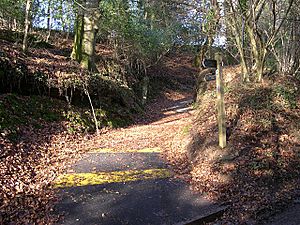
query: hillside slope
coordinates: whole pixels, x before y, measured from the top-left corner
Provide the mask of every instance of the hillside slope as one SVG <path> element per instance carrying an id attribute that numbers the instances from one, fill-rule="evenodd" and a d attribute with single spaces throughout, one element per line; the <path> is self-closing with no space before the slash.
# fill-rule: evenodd
<path id="1" fill-rule="evenodd" d="M 266 77 L 262 84 L 244 84 L 239 81 L 240 69 L 230 67 L 224 69 L 226 119 L 228 142 L 226 149 L 219 149 L 218 144 L 218 129 L 216 121 L 216 105 L 215 82 L 210 82 L 199 99 L 197 113 L 194 119 L 190 135 L 181 137 L 177 142 L 179 147 L 168 150 L 167 158 L 174 166 L 175 170 L 192 183 L 194 188 L 212 199 L 231 205 L 222 222 L 232 224 L 255 223 L 269 216 L 282 206 L 289 202 L 297 193 L 299 189 L 300 161 L 300 103 L 299 80 L 292 76 L 285 76 L 277 75 L 273 77 Z M 185 162 L 191 160 L 190 164 Z"/>

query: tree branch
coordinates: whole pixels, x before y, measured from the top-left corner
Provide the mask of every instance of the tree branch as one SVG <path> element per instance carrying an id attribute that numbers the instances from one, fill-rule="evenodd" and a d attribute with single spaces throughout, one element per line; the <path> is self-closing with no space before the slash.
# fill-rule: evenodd
<path id="1" fill-rule="evenodd" d="M 289 13 L 294 2 L 294 0 L 290 0 L 289 5 L 285 13 L 285 14 L 276 30 L 275 30 L 271 36 L 271 37 L 267 43 L 266 46 L 267 47 L 273 42 L 278 33 L 287 17 Z"/>

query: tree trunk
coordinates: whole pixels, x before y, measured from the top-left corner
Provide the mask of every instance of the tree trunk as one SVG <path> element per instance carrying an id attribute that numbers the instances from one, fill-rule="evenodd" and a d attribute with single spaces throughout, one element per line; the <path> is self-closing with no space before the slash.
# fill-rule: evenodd
<path id="1" fill-rule="evenodd" d="M 76 61 L 81 62 L 82 56 L 82 43 L 83 37 L 84 25 L 83 14 L 78 14 L 76 20 L 75 35 L 72 52 L 71 54 L 71 58 Z"/>
<path id="2" fill-rule="evenodd" d="M 51 35 L 51 9 L 50 11 L 51 7 L 51 0 L 48 1 L 47 16 L 47 26 L 48 34 L 46 38 L 46 42 L 49 42 L 49 39 Z"/>
<path id="3" fill-rule="evenodd" d="M 24 33 L 23 44 L 22 48 L 23 52 L 26 52 L 28 47 L 28 40 L 27 42 L 28 35 L 30 24 L 30 16 L 31 12 L 32 0 L 27 0 L 26 3 L 25 21 L 25 26 Z"/>
<path id="4" fill-rule="evenodd" d="M 249 76 L 249 68 L 247 64 L 246 57 L 246 55 L 244 45 L 244 27 L 245 25 L 244 18 L 240 17 L 236 11 L 235 10 L 234 5 L 232 0 L 226 3 L 229 3 L 225 5 L 226 10 L 231 13 L 231 16 L 227 16 L 228 20 L 227 18 L 228 24 L 227 22 L 228 27 L 233 35 L 233 39 L 234 41 L 240 57 L 241 62 L 242 74 L 242 78 L 244 82 L 248 82 L 250 81 Z"/>
<path id="5" fill-rule="evenodd" d="M 252 51 L 253 56 L 254 64 L 252 69 L 256 77 L 257 82 L 261 82 L 264 70 L 265 62 L 265 58 L 267 50 L 261 40 L 255 33 L 254 27 L 250 24 L 247 24 L 246 27 L 247 32 L 249 36 L 251 49 Z"/>
<path id="6" fill-rule="evenodd" d="M 84 28 L 82 44 L 82 56 L 81 63 L 82 67 L 89 70 L 90 71 L 97 71 L 95 64 L 95 53 L 96 35 L 98 28 L 97 23 L 100 15 L 99 14 L 99 1 L 97 0 L 87 0 L 85 6 L 86 4 L 86 10 L 84 14 Z"/>
<path id="7" fill-rule="evenodd" d="M 95 53 L 96 35 L 98 28 L 97 24 L 100 16 L 99 9 L 99 0 L 87 0 L 83 3 L 84 7 L 82 10 L 82 6 L 79 6 L 78 13 L 76 20 L 76 29 L 75 36 L 72 53 L 71 54 L 71 58 L 79 62 L 83 68 L 87 69 L 90 71 L 97 71 L 95 64 Z"/>
<path id="8" fill-rule="evenodd" d="M 231 30 L 234 35 L 234 38 L 236 46 L 240 56 L 242 72 L 242 78 L 244 82 L 248 82 L 250 81 L 249 76 L 249 68 L 248 68 L 245 56 L 245 52 L 243 44 L 243 34 L 240 33 L 238 27 L 237 21 L 236 20 L 232 20 L 230 19 L 229 21 Z"/>
<path id="9" fill-rule="evenodd" d="M 259 64 L 257 66 L 257 82 L 262 82 L 263 75 L 265 66 L 265 60 L 267 52 L 267 49 L 266 48 L 262 48 L 260 49 L 260 53 Z"/>
<path id="10" fill-rule="evenodd" d="M 239 35 L 235 35 L 235 38 L 238 51 L 240 56 L 242 72 L 242 77 L 244 82 L 248 82 L 250 81 L 249 76 L 249 71 L 246 60 L 242 40 L 241 40 Z"/>

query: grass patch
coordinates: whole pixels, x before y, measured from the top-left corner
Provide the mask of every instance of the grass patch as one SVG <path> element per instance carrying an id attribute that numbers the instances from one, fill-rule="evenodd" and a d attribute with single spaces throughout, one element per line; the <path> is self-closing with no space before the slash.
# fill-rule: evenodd
<path id="1" fill-rule="evenodd" d="M 186 135 L 189 134 L 190 130 L 191 130 L 192 126 L 190 123 L 189 125 L 187 125 L 183 128 L 182 133 Z"/>

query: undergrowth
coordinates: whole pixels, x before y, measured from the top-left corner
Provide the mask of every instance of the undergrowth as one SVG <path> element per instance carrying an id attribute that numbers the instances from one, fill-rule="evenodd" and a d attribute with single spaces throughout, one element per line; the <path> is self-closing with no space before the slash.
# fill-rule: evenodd
<path id="1" fill-rule="evenodd" d="M 44 127 L 47 123 L 56 122 L 65 122 L 65 127 L 69 133 L 76 133 L 93 132 L 95 129 L 95 125 L 90 108 L 81 108 L 69 105 L 64 101 L 42 96 L 24 96 L 13 94 L 4 94 L 0 96 L 0 131 L 2 136 L 7 138 L 12 141 L 17 139 L 20 135 L 19 132 L 21 127 L 31 127 L 38 130 Z M 111 109 L 111 111 L 107 111 L 103 109 L 96 109 L 96 114 L 98 125 L 101 126 L 117 127 L 126 125 L 129 121 L 124 120 L 115 109 Z"/>

